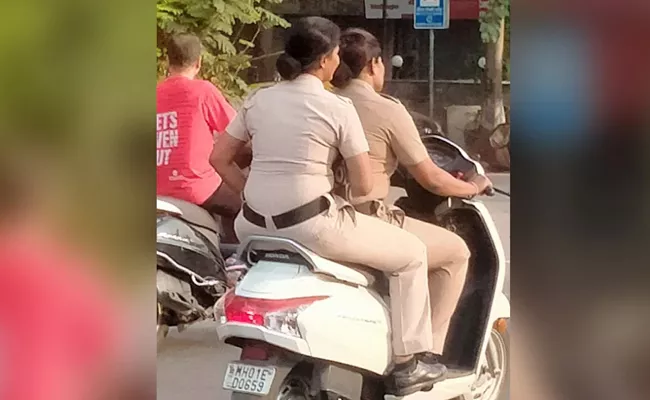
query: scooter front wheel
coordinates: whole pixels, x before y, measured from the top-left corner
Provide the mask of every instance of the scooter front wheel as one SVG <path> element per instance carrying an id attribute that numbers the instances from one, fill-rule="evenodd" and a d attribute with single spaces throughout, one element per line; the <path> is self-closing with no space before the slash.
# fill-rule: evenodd
<path id="1" fill-rule="evenodd" d="M 502 332 L 493 328 L 487 348 L 486 361 L 482 373 L 478 380 L 484 382 L 472 390 L 472 398 L 479 400 L 502 400 L 507 399 L 509 394 L 505 389 L 509 387 L 510 369 L 510 355 L 509 336 L 507 330 Z"/>

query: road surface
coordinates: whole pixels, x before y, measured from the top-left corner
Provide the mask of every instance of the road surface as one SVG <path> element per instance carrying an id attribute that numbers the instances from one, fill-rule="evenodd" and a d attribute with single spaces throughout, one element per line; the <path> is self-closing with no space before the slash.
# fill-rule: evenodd
<path id="1" fill-rule="evenodd" d="M 158 352 L 157 369 L 157 400 L 224 400 L 229 399 L 229 394 L 221 389 L 224 373 L 225 363 L 239 358 L 239 349 L 220 344 L 217 340 L 213 322 L 206 322 L 194 325 L 180 334 L 173 328 Z M 510 229 L 509 198 L 497 194 L 495 197 L 483 199 L 491 212 L 500 234 L 508 261 L 505 293 L 509 296 L 509 287 Z M 510 177 L 506 174 L 498 174 L 491 177 L 496 187 L 510 192 Z M 397 197 L 402 194 L 396 190 L 393 194 Z"/>

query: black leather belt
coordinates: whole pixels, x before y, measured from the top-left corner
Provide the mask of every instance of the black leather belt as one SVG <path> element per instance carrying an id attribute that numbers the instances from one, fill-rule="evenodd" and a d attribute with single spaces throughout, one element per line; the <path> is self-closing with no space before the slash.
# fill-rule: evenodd
<path id="1" fill-rule="evenodd" d="M 274 224 L 277 229 L 282 229 L 287 228 L 308 220 L 320 214 L 329 209 L 330 203 L 329 198 L 322 196 L 308 203 L 286 212 L 272 217 Z M 242 210 L 244 218 L 253 224 L 263 228 L 267 228 L 265 217 L 251 209 L 246 202 L 243 203 Z"/>

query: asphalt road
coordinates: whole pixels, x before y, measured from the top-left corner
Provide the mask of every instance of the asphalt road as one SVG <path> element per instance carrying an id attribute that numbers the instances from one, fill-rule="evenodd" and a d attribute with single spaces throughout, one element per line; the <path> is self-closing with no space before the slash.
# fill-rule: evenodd
<path id="1" fill-rule="evenodd" d="M 218 342 L 214 328 L 214 324 L 210 322 L 204 322 L 193 326 L 181 333 L 172 328 L 169 336 L 158 350 L 157 371 L 157 400 L 224 400 L 228 399 L 229 394 L 221 389 L 225 366 L 228 361 L 239 359 L 239 349 L 227 345 L 223 345 Z M 509 296 L 510 290 L 509 286 L 510 276 L 509 264 L 510 252 L 510 229 L 509 198 L 498 194 L 494 197 L 483 199 L 491 212 L 500 234 L 508 261 L 505 294 Z M 499 174 L 491 176 L 495 186 L 506 191 L 510 192 L 510 177 L 506 174 Z M 394 195 L 398 197 L 402 194 L 396 189 Z"/>

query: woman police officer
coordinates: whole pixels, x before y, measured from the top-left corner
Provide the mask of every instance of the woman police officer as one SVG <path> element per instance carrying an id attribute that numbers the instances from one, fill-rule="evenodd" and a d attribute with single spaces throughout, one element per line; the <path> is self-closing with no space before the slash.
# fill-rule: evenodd
<path id="1" fill-rule="evenodd" d="M 416 355 L 429 351 L 433 345 L 429 302 L 426 247 L 415 235 L 379 219 L 358 213 L 342 198 L 332 194 L 334 179 L 332 165 L 339 156 L 345 160 L 353 195 L 362 196 L 371 193 L 373 185 L 367 141 L 359 118 L 351 101 L 327 91 L 323 83 L 330 81 L 339 64 L 340 29 L 328 19 L 309 16 L 298 21 L 290 28 L 285 43 L 285 53 L 277 60 L 277 68 L 284 80 L 276 85 L 256 92 L 248 98 L 237 116 L 226 129 L 226 133 L 215 145 L 210 162 L 230 186 L 243 192 L 245 201 L 235 223 L 235 229 L 240 240 L 251 235 L 262 234 L 280 236 L 295 240 L 322 256 L 335 260 L 366 265 L 388 273 L 390 289 L 393 344 L 396 365 L 393 376 L 396 393 L 406 395 L 427 387 L 444 377 L 446 369 L 438 364 L 430 364 Z M 247 180 L 233 164 L 235 153 L 250 141 L 252 145 L 253 159 Z"/>
<path id="2" fill-rule="evenodd" d="M 391 176 L 396 170 L 398 163 L 404 165 L 421 186 L 435 193 L 447 196 L 472 197 L 481 193 L 492 184 L 486 177 L 480 177 L 469 183 L 457 179 L 435 165 L 429 156 L 412 118 L 404 106 L 395 99 L 379 93 L 383 88 L 385 72 L 379 42 L 373 35 L 363 29 L 349 29 L 342 34 L 340 48 L 340 65 L 335 74 L 332 82 L 337 88 L 336 93 L 351 99 L 361 120 L 369 146 L 369 154 L 374 183 L 373 189 L 369 194 L 357 196 L 353 194 L 347 198 L 359 212 L 376 217 L 414 234 L 427 245 L 428 288 L 432 311 L 431 318 L 433 345 L 429 353 L 420 356 L 432 364 L 438 363 L 443 350 L 450 321 L 455 309 L 465 281 L 470 253 L 464 241 L 457 235 L 443 228 L 408 217 L 399 209 L 385 205 L 384 200 L 388 194 Z M 427 290 L 426 282 L 422 281 L 415 291 Z"/>

